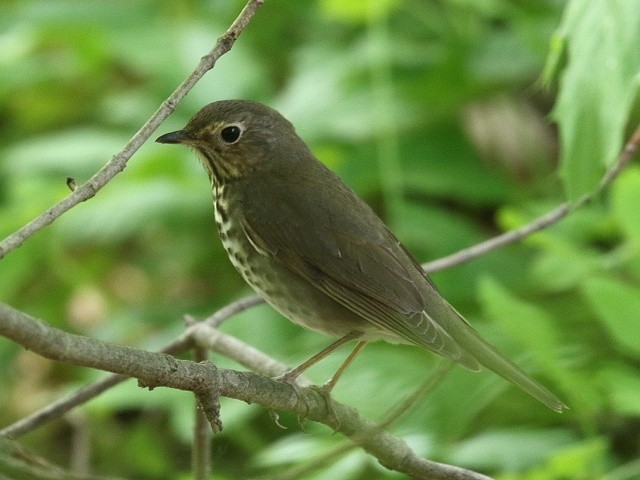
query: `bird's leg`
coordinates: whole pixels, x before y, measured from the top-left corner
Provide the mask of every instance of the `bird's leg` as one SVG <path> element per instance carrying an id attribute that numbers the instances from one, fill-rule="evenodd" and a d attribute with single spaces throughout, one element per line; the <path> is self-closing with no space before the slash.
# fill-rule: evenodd
<path id="1" fill-rule="evenodd" d="M 337 382 L 344 372 L 353 361 L 359 352 L 363 349 L 367 342 L 362 340 L 357 342 L 357 343 L 350 353 L 330 379 L 323 385 L 316 389 L 323 395 L 327 406 L 329 417 L 333 419 L 334 427 L 337 431 L 340 427 L 340 422 L 334 410 L 331 395 L 331 393 Z"/>
<path id="2" fill-rule="evenodd" d="M 363 349 L 367 342 L 360 340 L 355 346 L 351 352 L 339 368 L 330 379 L 330 380 L 323 385 L 323 390 L 328 394 L 330 394 L 339 379 L 344 372 L 353 361 L 358 353 Z"/>
<path id="3" fill-rule="evenodd" d="M 318 362 L 325 358 L 343 345 L 361 336 L 361 332 L 350 332 L 345 335 L 334 342 L 301 364 L 294 368 L 277 377 L 276 380 L 283 381 L 293 384 L 299 375 Z M 348 366 L 343 364 L 336 374 L 340 373 Z M 337 379 L 333 382 L 333 378 L 329 381 L 334 383 Z M 353 354 L 348 357 L 355 356 Z"/>
<path id="4" fill-rule="evenodd" d="M 306 412 L 298 416 L 301 426 L 303 421 L 308 416 L 309 406 L 304 395 L 296 381 L 297 377 L 316 363 L 320 361 L 345 344 L 361 336 L 361 332 L 349 332 L 301 364 L 285 373 L 275 378 L 276 380 L 288 382 L 293 388 L 298 398 L 305 406 Z M 320 387 L 316 387 L 325 399 L 330 415 L 336 418 L 331 402 L 330 393 L 341 375 L 352 361 L 356 355 L 364 346 L 365 342 L 360 341 L 340 367 L 327 383 Z"/>

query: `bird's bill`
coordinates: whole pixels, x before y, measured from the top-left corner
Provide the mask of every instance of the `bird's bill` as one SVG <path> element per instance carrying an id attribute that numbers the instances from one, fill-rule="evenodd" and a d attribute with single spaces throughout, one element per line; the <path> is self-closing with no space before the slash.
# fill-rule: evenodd
<path id="1" fill-rule="evenodd" d="M 183 129 L 178 131 L 170 132 L 162 135 L 155 140 L 157 143 L 170 144 L 179 144 L 189 142 L 190 138 Z"/>

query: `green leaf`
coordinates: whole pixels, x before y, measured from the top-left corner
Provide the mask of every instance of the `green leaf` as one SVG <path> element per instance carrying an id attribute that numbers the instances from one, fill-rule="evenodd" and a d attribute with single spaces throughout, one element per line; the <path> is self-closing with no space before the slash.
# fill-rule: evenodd
<path id="1" fill-rule="evenodd" d="M 601 270 L 601 261 L 598 256 L 585 249 L 580 249 L 567 243 L 562 244 L 558 242 L 542 254 L 535 262 L 532 267 L 532 274 L 539 284 L 545 291 L 558 292 L 565 291 L 581 283 L 583 279 Z"/>
<path id="2" fill-rule="evenodd" d="M 469 465 L 476 469 L 520 470 L 542 462 L 552 453 L 575 443 L 575 436 L 568 431 L 562 430 L 515 430 L 511 431 L 491 431 L 470 439 L 460 444 L 450 458 L 453 463 L 459 465 Z"/>
<path id="3" fill-rule="evenodd" d="M 613 186 L 612 193 L 612 204 L 614 213 L 620 222 L 625 233 L 628 239 L 636 245 L 640 245 L 640 210 L 638 207 L 640 204 L 640 168 L 632 167 L 623 172 Z"/>
<path id="4" fill-rule="evenodd" d="M 396 0 L 379 0 L 364 2 L 347 2 L 340 0 L 322 0 L 319 4 L 326 15 L 341 20 L 355 22 L 365 22 L 371 18 L 383 18 L 393 10 L 399 2 Z"/>
<path id="5" fill-rule="evenodd" d="M 557 32 L 551 36 L 549 44 L 549 51 L 546 62 L 541 75 L 541 85 L 547 88 L 554 82 L 566 53 L 566 38 L 561 33 Z"/>
<path id="6" fill-rule="evenodd" d="M 532 352 L 537 352 L 538 360 L 550 364 L 551 357 L 550 352 L 554 351 L 557 344 L 557 335 L 553 326 L 553 320 L 547 312 L 537 306 L 517 298 L 495 280 L 487 277 L 481 281 L 479 295 L 482 301 L 487 316 L 498 322 L 501 328 L 522 344 L 530 346 Z"/>
<path id="7" fill-rule="evenodd" d="M 609 331 L 620 347 L 636 355 L 640 355 L 640 336 L 638 332 L 638 320 L 640 316 L 640 288 L 628 285 L 620 281 L 608 278 L 592 278 L 584 281 L 582 292 L 585 297 L 603 324 Z"/>
<path id="8" fill-rule="evenodd" d="M 581 478 L 585 479 L 594 478 L 602 478 L 601 475 L 604 472 L 607 460 L 606 455 L 608 447 L 606 439 L 601 437 L 595 437 L 579 443 L 575 443 L 558 452 L 549 459 L 548 466 L 548 476 L 545 475 L 538 478 L 555 478 L 559 479 L 566 478 Z"/>
<path id="9" fill-rule="evenodd" d="M 640 395 L 637 394 L 640 392 L 640 379 L 638 376 L 637 370 L 626 365 L 612 365 L 612 367 L 606 369 L 599 373 L 599 378 L 603 384 L 602 388 L 607 394 L 609 402 L 616 412 L 625 415 L 640 416 Z"/>
<path id="10" fill-rule="evenodd" d="M 598 0 L 573 0 L 567 9 L 561 31 L 566 39 L 568 47 L 568 64 L 561 79 L 559 96 L 553 114 L 559 125 L 562 149 L 561 174 L 568 198 L 574 200 L 595 188 L 605 169 L 615 161 L 622 147 L 624 130 L 632 104 L 636 96 L 640 67 L 640 14 L 637 0 L 602 1 Z"/>

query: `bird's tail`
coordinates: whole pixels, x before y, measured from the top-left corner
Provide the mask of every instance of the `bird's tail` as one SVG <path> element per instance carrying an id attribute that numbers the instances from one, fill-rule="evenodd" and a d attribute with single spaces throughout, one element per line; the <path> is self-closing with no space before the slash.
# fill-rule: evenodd
<path id="1" fill-rule="evenodd" d="M 491 345 L 480 337 L 476 331 L 469 327 L 467 333 L 458 338 L 460 345 L 472 354 L 480 364 L 501 376 L 555 411 L 560 412 L 568 408 L 558 397 L 538 382 L 533 379 Z"/>
<path id="2" fill-rule="evenodd" d="M 529 376 L 494 347 L 484 340 L 452 306 L 446 304 L 451 310 L 447 316 L 449 321 L 446 330 L 465 352 L 474 358 L 477 362 L 501 376 L 555 411 L 560 412 L 568 408 L 555 394 Z"/>

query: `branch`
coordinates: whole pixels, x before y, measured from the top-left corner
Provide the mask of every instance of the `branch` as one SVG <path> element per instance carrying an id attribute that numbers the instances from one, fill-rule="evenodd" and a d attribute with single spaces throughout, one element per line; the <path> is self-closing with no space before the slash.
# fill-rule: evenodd
<path id="1" fill-rule="evenodd" d="M 195 392 L 214 431 L 220 431 L 218 399 L 215 395 L 218 388 L 215 366 L 176 359 L 168 354 L 147 352 L 143 350 L 101 342 L 90 338 L 64 332 L 0 302 L 0 334 L 46 358 L 68 364 L 88 367 L 137 378 L 141 384 L 150 389 L 160 386 L 164 386 Z"/>
<path id="2" fill-rule="evenodd" d="M 51 480 L 123 480 L 121 478 L 91 475 L 87 474 L 80 474 L 63 469 L 36 455 L 19 444 L 15 442 L 0 436 L 0 479 L 7 479 Z"/>
<path id="3" fill-rule="evenodd" d="M 81 405 L 111 388 L 130 378 L 123 375 L 113 374 L 92 383 L 69 395 L 49 404 L 41 409 L 0 430 L 0 434 L 12 438 L 16 438 L 37 428 L 43 424 L 60 417 L 77 406 Z M 250 296 L 232 303 L 216 312 L 200 323 L 188 328 L 180 337 L 164 347 L 159 352 L 169 354 L 178 354 L 190 348 L 193 344 L 192 336 L 194 331 L 205 326 L 216 327 L 228 318 L 247 309 L 264 302 L 260 297 Z"/>
<path id="4" fill-rule="evenodd" d="M 192 450 L 192 468 L 195 480 L 207 480 L 211 478 L 212 466 L 211 450 L 212 444 L 212 430 L 208 428 L 206 416 L 196 403 L 195 407 L 194 438 L 194 442 Z M 208 360 L 208 351 L 200 345 L 194 346 L 194 360 L 197 362 L 203 362 Z M 195 320 L 187 315 L 185 319 L 188 325 L 195 325 Z"/>
<path id="5" fill-rule="evenodd" d="M 416 455 L 403 440 L 383 430 L 377 425 L 362 418 L 355 409 L 331 400 L 313 387 L 301 389 L 301 397 L 292 385 L 249 372 L 220 369 L 209 363 L 198 363 L 178 359 L 162 353 L 155 353 L 105 342 L 64 332 L 0 302 L 0 334 L 46 358 L 70 364 L 100 369 L 123 375 L 138 378 L 141 384 L 151 389 L 162 386 L 195 392 L 214 431 L 220 431 L 218 395 L 253 403 L 257 403 L 270 410 L 288 411 L 326 425 L 343 434 L 374 456 L 387 468 L 404 473 L 416 479 L 449 480 L 453 479 L 488 480 L 486 476 L 455 467 L 426 460 Z"/>
<path id="6" fill-rule="evenodd" d="M 195 85 L 215 64 L 219 58 L 230 50 L 237 39 L 247 26 L 264 0 L 249 0 L 239 15 L 226 32 L 219 38 L 214 47 L 207 55 L 203 56 L 195 69 L 143 125 L 119 153 L 118 153 L 85 183 L 79 186 L 67 197 L 47 210 L 43 213 L 0 242 L 0 259 L 4 257 L 7 253 L 23 244 L 25 240 L 53 222 L 63 214 L 78 204 L 91 198 L 112 179 L 125 168 L 128 161 L 166 118 L 174 111 L 178 104 Z"/>
<path id="7" fill-rule="evenodd" d="M 421 265 L 425 272 L 429 274 L 468 262 L 500 247 L 517 242 L 536 232 L 540 231 L 556 223 L 591 200 L 603 190 L 610 185 L 634 156 L 638 149 L 640 142 L 640 124 L 631 136 L 614 165 L 603 177 L 594 191 L 584 195 L 574 203 L 565 202 L 549 212 L 517 229 L 502 234 L 450 255 Z"/>
<path id="8" fill-rule="evenodd" d="M 252 371 L 273 377 L 286 373 L 291 367 L 273 358 L 252 346 L 231 335 L 229 335 L 210 325 L 205 323 L 200 323 L 192 330 L 191 337 L 196 345 L 200 347 L 206 348 L 221 354 L 226 357 L 233 360 Z M 297 378 L 297 383 L 303 386 L 307 386 L 311 383 L 302 375 Z"/>

